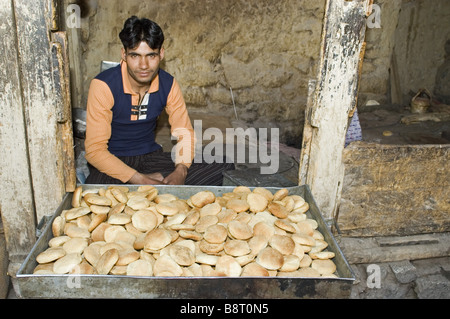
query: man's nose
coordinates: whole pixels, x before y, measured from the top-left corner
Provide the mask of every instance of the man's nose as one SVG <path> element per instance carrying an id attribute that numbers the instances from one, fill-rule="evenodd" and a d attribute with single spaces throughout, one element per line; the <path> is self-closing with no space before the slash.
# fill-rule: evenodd
<path id="1" fill-rule="evenodd" d="M 148 61 L 146 57 L 141 57 L 139 61 L 139 67 L 142 69 L 146 69 L 150 66 L 149 65 Z"/>

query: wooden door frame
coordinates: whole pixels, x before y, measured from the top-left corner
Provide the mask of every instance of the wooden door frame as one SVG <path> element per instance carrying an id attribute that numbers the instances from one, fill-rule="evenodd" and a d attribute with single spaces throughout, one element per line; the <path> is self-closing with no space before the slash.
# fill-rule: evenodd
<path id="1" fill-rule="evenodd" d="M 372 0 L 327 0 L 325 10 L 321 44 L 318 77 L 309 83 L 309 93 L 306 111 L 299 171 L 299 184 L 307 184 L 311 189 L 313 196 L 326 220 L 333 220 L 338 209 L 344 174 L 342 159 L 348 125 L 348 119 L 356 106 L 359 78 L 362 63 L 366 25 L 366 18 L 370 13 Z"/>
<path id="2" fill-rule="evenodd" d="M 36 241 L 36 225 L 45 216 L 53 214 L 67 192 L 73 191 L 76 185 L 73 144 L 72 124 L 68 69 L 67 39 L 64 32 L 58 31 L 57 6 L 59 0 L 0 0 L 1 31 L 1 40 L 6 52 L 0 58 L 2 77 L 6 83 L 0 88 L 0 144 L 2 148 L 0 159 L 0 174 L 2 182 L 2 190 L 0 194 L 0 208 L 10 262 L 10 276 L 14 274 Z"/>

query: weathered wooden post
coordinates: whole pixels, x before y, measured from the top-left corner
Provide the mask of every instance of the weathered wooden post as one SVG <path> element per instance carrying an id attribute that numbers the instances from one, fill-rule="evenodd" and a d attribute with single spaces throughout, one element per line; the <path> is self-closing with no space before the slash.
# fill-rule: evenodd
<path id="1" fill-rule="evenodd" d="M 1 148 L 0 167 L 1 190 L 0 195 L 0 207 L 10 263 L 20 262 L 28 253 L 35 241 L 35 212 L 28 145 L 27 121 L 21 83 L 19 54 L 17 44 L 17 35 L 12 1 L 0 0 L 0 23 L 1 43 L 4 51 L 0 58 L 0 76 L 2 83 L 0 87 L 0 144 Z"/>
<path id="2" fill-rule="evenodd" d="M 326 219 L 334 218 L 339 201 L 343 177 L 342 155 L 348 123 L 348 116 L 356 104 L 360 55 L 363 45 L 366 26 L 366 17 L 371 1 L 367 0 L 327 0 L 324 19 L 318 78 L 310 83 L 310 95 L 307 108 L 299 173 L 299 184 L 308 184 L 315 199 Z"/>
<path id="3" fill-rule="evenodd" d="M 1 189 L 0 194 L 0 208 L 10 262 L 9 272 L 13 276 L 36 240 L 35 230 L 37 224 L 44 216 L 53 214 L 67 191 L 72 191 L 76 184 L 73 154 L 73 140 L 69 83 L 66 53 L 66 42 L 64 33 L 51 33 L 57 30 L 57 23 L 55 6 L 58 1 L 46 0 L 29 1 L 23 0 L 0 0 L 0 39 L 4 52 L 0 57 L 1 70 L 0 101 L 0 143 L 1 147 L 0 166 Z"/>

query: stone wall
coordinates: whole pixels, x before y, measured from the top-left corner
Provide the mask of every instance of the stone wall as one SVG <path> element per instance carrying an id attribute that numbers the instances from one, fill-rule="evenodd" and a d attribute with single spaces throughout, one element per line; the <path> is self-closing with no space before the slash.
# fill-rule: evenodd
<path id="1" fill-rule="evenodd" d="M 161 25 L 166 37 L 166 59 L 162 67 L 175 76 L 181 85 L 189 110 L 234 117 L 234 109 L 230 91 L 232 87 L 238 118 L 257 127 L 262 126 L 281 127 L 285 142 L 301 144 L 297 137 L 301 135 L 307 94 L 307 80 L 315 76 L 319 52 L 325 1 L 309 0 L 272 1 L 268 0 L 255 0 L 247 1 L 237 0 L 223 1 L 201 0 L 138 1 L 134 0 L 126 1 L 111 0 L 107 1 L 89 1 L 86 15 L 82 24 L 84 90 L 86 93 L 90 81 L 98 71 L 102 60 L 119 61 L 121 45 L 118 35 L 126 18 L 132 15 L 149 18 Z"/>
<path id="2" fill-rule="evenodd" d="M 450 23 L 448 22 L 450 15 L 450 1 L 446 0 L 403 0 L 398 18 L 398 24 L 395 33 L 395 46 L 394 51 L 397 61 L 403 102 L 409 102 L 411 98 L 411 94 L 415 93 L 422 88 L 426 88 L 431 92 L 435 91 L 437 73 L 443 66 L 446 57 L 445 44 L 450 38 Z"/>
<path id="3" fill-rule="evenodd" d="M 77 2 L 82 4 L 81 40 L 82 98 L 80 107 L 85 107 L 89 82 L 99 72 L 101 60 L 119 61 L 121 45 L 118 35 L 126 18 L 132 15 L 149 18 L 160 24 L 166 35 L 166 57 L 163 67 L 177 78 L 181 85 L 189 110 L 225 116 L 232 119 L 235 115 L 230 91 L 232 87 L 238 118 L 255 127 L 280 127 L 281 142 L 300 147 L 307 96 L 307 84 L 309 79 L 316 78 L 319 55 L 325 0 L 293 0 L 281 1 L 259 0 L 180 0 L 150 1 L 85 0 Z M 442 23 L 450 9 L 450 1 L 444 0 L 375 0 L 381 9 L 381 28 L 368 28 L 366 35 L 367 44 L 360 85 L 359 105 L 364 105 L 370 98 L 382 103 L 390 102 L 391 88 L 390 74 L 392 54 L 395 50 L 399 67 L 397 71 L 405 104 L 408 103 L 408 93 L 426 85 L 432 92 L 438 67 L 444 60 L 443 45 L 450 35 L 450 25 Z"/>
<path id="4" fill-rule="evenodd" d="M 373 99 L 383 104 L 391 102 L 394 77 L 397 77 L 399 95 L 398 104 L 409 105 L 412 96 L 421 88 L 427 88 L 430 92 L 434 91 L 436 83 L 436 76 L 444 62 L 446 54 L 444 48 L 446 41 L 450 39 L 450 24 L 446 22 L 450 13 L 450 1 L 444 0 L 374 0 L 375 4 L 379 5 L 381 12 L 381 28 L 368 28 L 366 34 L 367 47 L 363 66 L 360 90 L 360 104 L 365 104 L 367 100 Z M 392 60 L 396 59 L 396 66 Z"/>
<path id="5" fill-rule="evenodd" d="M 402 0 L 374 0 L 375 4 L 379 5 L 380 9 L 380 22 L 381 28 L 367 28 L 366 33 L 366 48 L 361 77 L 358 103 L 363 105 L 369 100 L 375 100 L 382 104 L 389 103 L 389 95 L 390 89 L 389 72 L 391 65 L 391 57 L 395 42 L 395 31 L 397 26 L 399 11 L 401 6 Z M 369 19 L 375 19 L 370 16 Z"/>

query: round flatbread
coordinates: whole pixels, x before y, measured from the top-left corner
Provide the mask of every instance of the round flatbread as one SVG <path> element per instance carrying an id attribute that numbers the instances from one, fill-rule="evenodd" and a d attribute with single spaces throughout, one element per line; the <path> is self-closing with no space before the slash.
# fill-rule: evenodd
<path id="1" fill-rule="evenodd" d="M 54 248 L 48 248 L 37 256 L 36 259 L 37 262 L 42 264 L 47 263 L 49 263 L 59 259 L 66 255 L 66 251 L 62 248 L 60 247 L 56 247 Z"/>
<path id="2" fill-rule="evenodd" d="M 261 250 L 257 256 L 256 261 L 258 264 L 265 268 L 269 270 L 277 270 L 282 267 L 284 262 L 284 258 L 282 254 L 277 250 L 270 247 L 267 247 L 262 250 Z"/>

